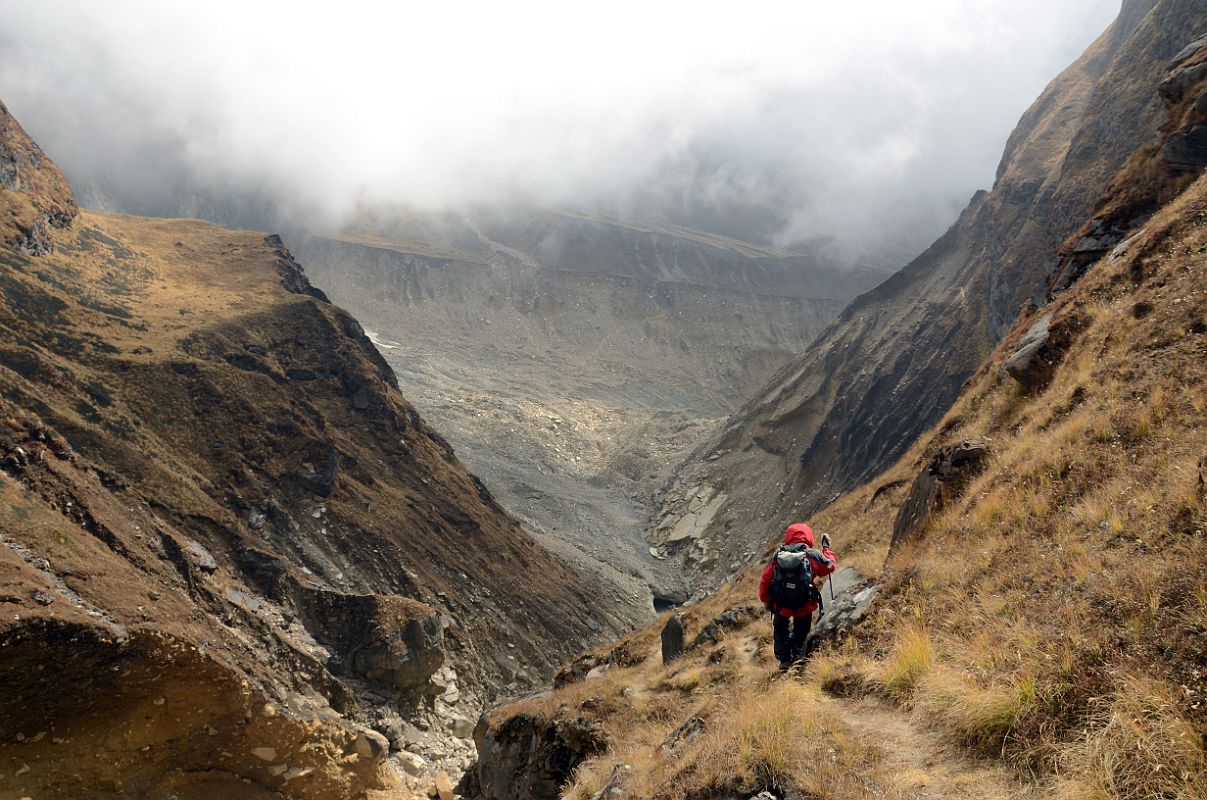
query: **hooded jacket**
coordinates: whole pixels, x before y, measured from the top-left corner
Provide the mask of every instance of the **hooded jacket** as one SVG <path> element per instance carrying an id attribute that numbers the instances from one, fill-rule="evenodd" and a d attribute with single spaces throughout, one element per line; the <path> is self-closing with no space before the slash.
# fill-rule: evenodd
<path id="1" fill-rule="evenodd" d="M 803 523 L 795 523 L 787 527 L 784 539 L 784 545 L 803 544 L 809 548 L 814 548 L 814 535 L 810 526 Z M 828 576 L 836 570 L 836 556 L 828 547 L 822 550 L 825 561 L 810 556 L 809 560 L 815 577 Z M 761 577 L 759 588 L 759 598 L 765 605 L 770 603 L 770 590 L 774 572 L 774 556 L 768 563 Z M 775 612 L 784 617 L 802 617 L 810 615 L 817 609 L 818 603 L 810 602 L 799 610 L 779 609 Z"/>

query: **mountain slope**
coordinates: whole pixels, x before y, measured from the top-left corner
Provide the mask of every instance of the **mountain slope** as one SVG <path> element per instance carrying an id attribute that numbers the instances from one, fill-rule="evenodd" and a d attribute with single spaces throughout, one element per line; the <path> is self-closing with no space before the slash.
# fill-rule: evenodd
<path id="1" fill-rule="evenodd" d="M 1166 116 L 1157 89 L 1171 58 L 1205 25 L 1207 2 L 1134 0 L 1124 4 L 1120 17 L 1088 51 L 1045 90 L 1010 137 L 993 191 L 978 193 L 953 227 L 925 253 L 887 281 L 856 299 L 795 363 L 784 369 L 678 472 L 678 485 L 665 497 L 659 531 L 675 530 L 690 512 L 691 498 L 703 495 L 732 497 L 696 536 L 681 541 L 677 557 L 714 582 L 757 551 L 766 534 L 756 510 L 773 509 L 777 521 L 812 512 L 895 461 L 920 434 L 940 418 L 967 379 L 1005 333 L 1024 300 L 1042 300 L 1062 244 L 1089 219 L 1109 180 L 1141 146 L 1154 138 Z"/>
<path id="2" fill-rule="evenodd" d="M 629 621 L 606 616 L 598 587 L 547 553 L 504 511 L 398 392 L 396 379 L 355 320 L 315 290 L 278 238 L 187 220 L 156 220 L 76 211 L 61 175 L 5 112 L 0 120 L 0 161 L 9 166 L 3 198 L 14 210 L 16 246 L 0 248 L 0 609 L 0 683 L 0 760 L 17 796 L 110 797 L 125 792 L 201 796 L 228 787 L 265 794 L 285 788 L 296 797 L 359 796 L 395 782 L 383 764 L 392 745 L 369 724 L 396 737 L 402 719 L 444 727 L 499 687 L 532 684 L 603 630 L 621 631 Z M 446 673 L 437 686 L 428 679 L 443 664 L 457 668 L 461 699 Z M 454 742 L 453 763 L 469 749 Z"/>
<path id="3" fill-rule="evenodd" d="M 553 692 L 490 711 L 478 727 L 481 759 L 464 784 L 481 798 L 515 798 L 496 777 L 499 763 L 518 764 L 532 785 L 542 788 L 542 746 L 560 746 L 564 797 L 667 798 L 776 797 L 1042 797 L 1063 800 L 1207 799 L 1207 455 L 1207 152 L 1185 159 L 1185 136 L 1201 136 L 1207 117 L 1207 44 L 1204 37 L 1164 72 L 1165 123 L 1107 183 L 1095 220 L 1133 220 L 1122 241 L 1089 257 L 1073 280 L 1043 308 L 1025 307 L 990 357 L 969 377 L 952 409 L 895 463 L 809 520 L 833 536 L 840 563 L 874 580 L 854 596 L 875 595 L 862 622 L 838 643 L 821 642 L 809 661 L 784 677 L 776 671 L 769 622 L 756 601 L 759 568 L 747 569 L 682 615 L 686 653 L 663 665 L 657 640 L 667 618 L 577 659 Z M 845 615 L 841 589 L 817 627 Z M 538 756 L 514 758 L 531 741 Z M 1079 252 L 1076 235 L 1061 250 Z"/>

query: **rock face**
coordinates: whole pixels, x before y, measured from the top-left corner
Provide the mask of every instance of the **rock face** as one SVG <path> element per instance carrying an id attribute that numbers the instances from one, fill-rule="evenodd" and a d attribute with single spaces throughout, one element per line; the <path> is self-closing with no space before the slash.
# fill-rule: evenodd
<path id="1" fill-rule="evenodd" d="M 1137 150 L 1157 137 L 1166 113 L 1157 90 L 1170 62 L 1201 25 L 1207 6 L 1200 0 L 1143 0 L 1126 4 L 1118 21 L 1074 64 L 1047 87 L 1009 139 L 992 192 L 978 192 L 953 227 L 926 252 L 881 285 L 857 298 L 799 359 L 781 371 L 714 438 L 696 450 L 679 471 L 667 497 L 682 498 L 704 485 L 730 496 L 699 537 L 669 555 L 708 585 L 755 556 L 772 532 L 751 522 L 772 516 L 772 527 L 808 514 L 898 459 L 918 435 L 939 420 L 962 386 L 1011 327 L 1021 304 L 1029 298 L 1041 303 L 1062 243 L 1086 223 L 1110 180 Z"/>
<path id="2" fill-rule="evenodd" d="M 932 457 L 914 481 L 909 494 L 899 510 L 895 521 L 890 550 L 907 541 L 924 526 L 929 517 L 960 495 L 967 484 L 983 467 L 989 452 L 988 442 L 979 440 L 970 440 L 944 446 Z"/>
<path id="3" fill-rule="evenodd" d="M 1185 171 L 1196 172 L 1207 166 L 1207 126 L 1197 125 L 1185 132 L 1172 137 L 1163 147 L 1162 154 L 1171 166 L 1176 169 Z"/>
<path id="4" fill-rule="evenodd" d="M 196 222 L 77 212 L 61 174 L 0 110 L 0 199 L 10 206 L 0 256 L 0 602 L 8 610 L 0 621 L 0 762 L 32 765 L 7 791 L 33 797 L 120 794 L 136 775 L 140 790 L 155 796 L 250 796 L 259 791 L 302 798 L 363 796 L 368 789 L 391 789 L 379 737 L 363 733 L 381 704 L 417 719 L 433 702 L 467 709 L 467 697 L 508 681 L 530 687 L 588 641 L 621 629 L 598 586 L 544 550 L 505 512 L 399 393 L 395 377 L 357 322 L 313 287 L 279 238 Z M 435 700 L 427 694 L 427 678 L 444 662 L 456 663 L 461 686 Z M 592 608 L 591 623 L 565 608 Z"/>
<path id="5" fill-rule="evenodd" d="M 461 794 L 484 800 L 555 800 L 576 766 L 589 757 L 603 751 L 607 744 L 596 723 L 583 719 L 559 716 L 550 721 L 518 713 L 496 724 L 486 717 L 480 722 L 475 735 L 479 756 L 476 766 L 465 778 L 461 787 Z"/>

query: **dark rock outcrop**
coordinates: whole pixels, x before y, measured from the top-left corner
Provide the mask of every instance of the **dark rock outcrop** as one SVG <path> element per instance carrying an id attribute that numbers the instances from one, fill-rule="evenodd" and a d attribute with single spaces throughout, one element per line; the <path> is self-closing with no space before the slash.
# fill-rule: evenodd
<path id="1" fill-rule="evenodd" d="M 304 623 L 316 639 L 333 647 L 352 673 L 386 690 L 414 694 L 423 692 L 429 679 L 445 661 L 443 625 L 440 615 L 429 606 L 406 598 L 375 595 L 350 595 L 300 587 L 297 591 L 297 605 Z"/>
<path id="2" fill-rule="evenodd" d="M 319 445 L 312 448 L 295 471 L 294 476 L 300 485 L 307 490 L 321 497 L 329 497 L 335 489 L 339 471 L 339 452 L 331 445 Z"/>
<path id="3" fill-rule="evenodd" d="M 582 718 L 560 715 L 550 720 L 521 713 L 494 724 L 487 716 L 480 722 L 474 736 L 478 751 L 478 760 L 465 777 L 460 788 L 460 794 L 484 800 L 555 800 L 575 768 L 586 759 L 603 751 L 608 744 L 597 723 Z"/>
<path id="4" fill-rule="evenodd" d="M 692 649 L 709 644 L 715 644 L 724 633 L 743 627 L 766 612 L 760 604 L 749 603 L 730 607 L 713 619 L 699 632 L 690 645 Z"/>
<path id="5" fill-rule="evenodd" d="M 934 455 L 916 478 L 907 498 L 899 510 L 895 521 L 890 550 L 907 541 L 923 527 L 931 515 L 958 497 L 971 479 L 982 469 L 989 454 L 989 444 L 982 440 L 970 440 L 944 446 Z"/>
<path id="6" fill-rule="evenodd" d="M 1033 393 L 1043 389 L 1051 379 L 1054 364 L 1045 357 L 1045 350 L 1050 337 L 1053 314 L 1049 313 L 1044 315 L 1027 331 L 1014 352 L 1004 363 L 1004 372 Z"/>
<path id="7" fill-rule="evenodd" d="M 1197 172 L 1207 166 L 1207 126 L 1197 125 L 1185 132 L 1175 135 L 1162 147 L 1162 154 L 1172 169 L 1191 172 Z"/>
<path id="8" fill-rule="evenodd" d="M 661 632 L 661 651 L 663 663 L 667 664 L 676 659 L 683 653 L 685 640 L 685 626 L 683 617 L 679 615 L 671 615 Z"/>

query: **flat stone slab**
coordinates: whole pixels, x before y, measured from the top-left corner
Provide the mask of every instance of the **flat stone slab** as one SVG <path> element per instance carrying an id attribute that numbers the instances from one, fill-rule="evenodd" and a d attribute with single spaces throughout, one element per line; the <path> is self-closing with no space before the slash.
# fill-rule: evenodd
<path id="1" fill-rule="evenodd" d="M 853 568 L 845 567 L 838 570 L 832 577 L 834 589 L 834 599 L 830 599 L 829 587 L 822 587 L 826 610 L 816 621 L 811 630 L 807 642 L 807 648 L 812 649 L 823 641 L 843 636 L 864 619 L 880 588 L 867 581 Z"/>

